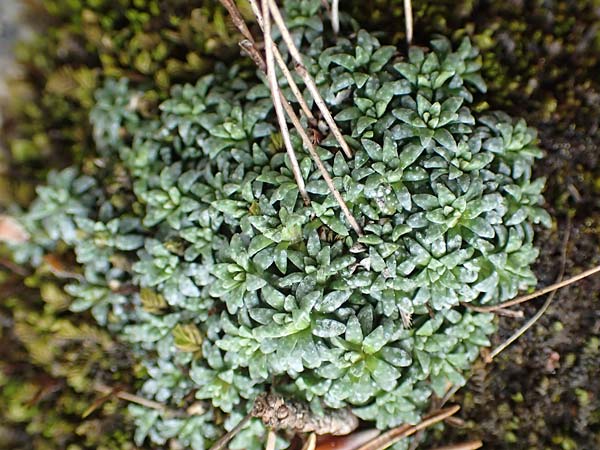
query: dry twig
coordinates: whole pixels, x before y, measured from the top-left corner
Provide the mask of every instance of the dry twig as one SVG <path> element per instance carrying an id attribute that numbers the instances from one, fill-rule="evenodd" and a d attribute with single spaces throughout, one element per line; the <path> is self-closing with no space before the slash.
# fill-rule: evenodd
<path id="1" fill-rule="evenodd" d="M 220 0 L 220 2 L 227 10 L 231 18 L 234 25 L 240 32 L 250 43 L 255 44 L 254 39 L 247 26 L 238 8 L 235 3 L 235 0 Z"/>
<path id="2" fill-rule="evenodd" d="M 394 444 L 404 438 L 413 435 L 419 431 L 437 423 L 455 414 L 460 408 L 460 406 L 456 405 L 454 406 L 440 410 L 433 414 L 426 417 L 423 421 L 416 425 L 404 425 L 388 431 L 380 435 L 366 444 L 358 448 L 357 450 L 383 450 Z"/>
<path id="3" fill-rule="evenodd" d="M 315 450 L 316 446 L 316 433 L 312 432 L 313 433 L 310 433 L 307 439 L 304 443 L 302 447 L 302 450 Z"/>
<path id="4" fill-rule="evenodd" d="M 523 318 L 525 313 L 521 310 L 513 310 L 501 308 L 495 311 L 496 314 L 508 317 L 515 318 Z"/>
<path id="5" fill-rule="evenodd" d="M 456 393 L 461 387 L 460 385 L 456 384 L 452 384 L 448 389 L 445 394 L 443 398 L 441 399 L 439 407 L 443 407 Z"/>
<path id="6" fill-rule="evenodd" d="M 443 408 L 445 404 L 449 401 L 460 388 L 462 386 L 455 384 L 450 384 L 446 391 L 445 395 L 441 399 L 436 396 L 432 400 L 430 405 L 429 414 L 433 414 Z M 409 450 L 416 450 L 420 444 L 423 439 L 425 434 L 425 430 L 423 429 L 417 432 L 414 437 L 409 447 Z M 452 419 L 459 419 L 451 416 L 445 419 L 447 423 L 451 423 Z"/>
<path id="7" fill-rule="evenodd" d="M 92 404 L 82 413 L 81 418 L 84 419 L 91 415 L 95 411 L 99 408 L 105 403 L 110 400 L 115 392 L 114 390 L 104 394 L 92 402 Z"/>
<path id="8" fill-rule="evenodd" d="M 412 42 L 413 34 L 413 21 L 412 4 L 412 0 L 404 0 L 405 24 L 407 45 L 410 46 Z"/>
<path id="9" fill-rule="evenodd" d="M 113 395 L 117 398 L 149 408 L 167 413 L 173 416 L 181 416 L 186 415 L 184 412 L 170 409 L 162 404 L 130 393 L 122 390 L 105 385 L 101 383 L 94 384 L 94 390 L 108 397 Z"/>
<path id="10" fill-rule="evenodd" d="M 505 341 L 488 354 L 485 359 L 485 363 L 491 363 L 493 359 L 534 325 L 541 316 L 545 313 L 552 302 L 557 292 L 554 288 L 543 305 L 531 319 L 530 319 Z M 562 246 L 561 257 L 561 266 L 559 274 L 557 278 L 557 284 L 560 284 L 565 272 L 567 253 L 568 242 L 570 237 L 570 217 L 568 221 Z"/>
<path id="11" fill-rule="evenodd" d="M 306 132 L 302 126 L 298 117 L 281 92 L 279 91 L 283 108 L 301 137 L 304 144 L 313 160 L 317 166 L 334 197 L 338 203 L 350 225 L 359 236 L 363 235 L 362 229 L 350 211 L 341 195 L 334 185 L 330 175 L 320 158 Z M 266 65 L 256 47 L 252 36 L 251 36 L 240 43 L 261 70 L 266 73 Z M 241 24 L 238 21 L 243 19 L 236 6 L 229 0 L 220 0 L 229 11 L 233 10 L 234 12 L 232 16 L 233 22 L 240 30 L 243 35 L 247 35 L 244 30 L 247 30 L 245 23 Z"/>
<path id="12" fill-rule="evenodd" d="M 245 40 L 240 41 L 239 45 L 246 53 L 252 60 L 258 68 L 261 71 L 266 74 L 267 70 L 266 64 L 261 54 L 258 50 L 255 44 L 251 41 L 247 39 L 243 39 Z"/>
<path id="13" fill-rule="evenodd" d="M 23 277 L 28 275 L 30 274 L 29 270 L 15 263 L 9 259 L 8 258 L 0 257 L 0 266 L 1 266 L 12 272 L 17 275 L 23 276 Z"/>
<path id="14" fill-rule="evenodd" d="M 460 418 L 461 417 L 452 416 L 454 417 L 450 417 L 445 420 L 445 423 L 451 427 L 458 428 L 465 428 L 466 424 L 465 420 Z"/>
<path id="15" fill-rule="evenodd" d="M 488 306 L 477 306 L 464 303 L 467 308 L 480 312 L 494 312 L 498 310 L 510 307 L 536 298 L 555 291 L 600 272 L 600 265 L 599 265 L 572 277 L 558 282 L 532 293 L 496 305 Z"/>
<path id="16" fill-rule="evenodd" d="M 359 236 L 363 236 L 363 233 L 362 229 L 350 211 L 347 205 L 339 192 L 335 187 L 332 179 L 317 152 L 314 145 L 298 119 L 292 108 L 288 105 L 290 111 L 288 111 L 289 116 L 297 131 L 301 137 L 304 145 L 313 159 L 329 189 L 338 203 L 350 225 Z"/>
<path id="17" fill-rule="evenodd" d="M 276 434 L 273 430 L 269 430 L 267 435 L 267 439 L 266 443 L 265 450 L 275 450 L 276 442 Z"/>
<path id="18" fill-rule="evenodd" d="M 213 445 L 209 450 L 220 450 L 225 447 L 228 443 L 235 435 L 241 431 L 241 430 L 252 417 L 251 413 L 248 413 L 235 427 L 225 434 L 218 440 Z"/>
<path id="19" fill-rule="evenodd" d="M 306 205 L 310 204 L 310 201 L 298 162 L 292 144 L 283 109 L 281 92 L 279 88 L 275 67 L 273 48 L 273 42 L 271 36 L 271 28 L 270 15 L 268 12 L 267 0 L 262 0 L 263 10 L 267 12 L 263 16 L 264 36 L 267 71 L 267 76 L 276 114 L 283 139 L 291 164 L 293 173 L 297 183 L 299 191 Z"/>
<path id="20" fill-rule="evenodd" d="M 233 0 L 220 0 L 221 4 L 226 8 L 235 26 L 245 38 L 240 44 L 241 48 L 244 49 L 260 70 L 266 73 L 268 77 L 276 113 L 280 128 L 292 169 L 293 174 L 301 196 L 305 204 L 309 204 L 310 200 L 308 195 L 298 162 L 289 137 L 289 131 L 281 107 L 282 96 L 275 81 L 275 90 L 271 85 L 269 73 L 272 72 L 275 78 L 274 69 L 270 72 L 267 66 L 269 58 L 269 54 L 267 50 L 267 65 L 264 61 L 256 47 L 256 43 L 243 18 L 238 8 Z M 288 102 L 284 98 L 283 102 Z M 273 47 L 266 46 L 268 49 Z M 268 37 L 270 40 L 270 31 Z"/>
<path id="21" fill-rule="evenodd" d="M 339 20 L 339 0 L 334 0 L 332 1 L 331 10 L 331 20 L 333 32 L 337 35 L 338 34 L 340 29 Z"/>
<path id="22" fill-rule="evenodd" d="M 454 444 L 436 448 L 435 450 L 475 450 L 483 447 L 483 442 L 479 440 L 470 441 L 458 444 Z"/>
<path id="23" fill-rule="evenodd" d="M 301 109 L 310 122 L 315 120 L 314 116 L 308 106 L 283 58 L 277 47 L 273 44 L 271 45 L 275 59 L 285 77 L 292 92 L 300 105 Z M 257 2 L 257 0 L 249 0 L 250 5 L 256 18 L 260 28 L 264 31 L 264 24 L 262 14 Z"/>
<path id="24" fill-rule="evenodd" d="M 348 409 L 326 410 L 322 416 L 312 413 L 309 404 L 287 399 L 278 394 L 268 393 L 263 393 L 256 398 L 251 412 L 252 416 L 260 419 L 269 429 L 284 429 L 299 432 L 313 432 L 319 435 L 327 434 L 338 435 L 345 435 L 350 433 L 358 427 L 358 418 Z"/>
<path id="25" fill-rule="evenodd" d="M 334 136 L 340 145 L 343 151 L 348 158 L 352 158 L 352 152 L 349 146 L 344 139 L 342 134 L 337 125 L 319 92 L 317 86 L 304 65 L 301 55 L 294 42 L 277 5 L 275 0 L 268 0 L 270 10 L 274 20 L 278 27 L 282 37 L 287 46 L 291 56 L 296 65 L 295 70 L 303 80 Z"/>

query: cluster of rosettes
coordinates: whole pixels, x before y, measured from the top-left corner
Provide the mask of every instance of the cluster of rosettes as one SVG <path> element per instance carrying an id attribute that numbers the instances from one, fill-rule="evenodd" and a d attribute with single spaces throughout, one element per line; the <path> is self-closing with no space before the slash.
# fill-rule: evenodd
<path id="1" fill-rule="evenodd" d="M 93 307 L 100 320 L 120 329 L 144 356 L 150 378 L 141 394 L 181 407 L 191 393 L 205 403 L 201 413 L 189 419 L 161 418 L 159 413 L 134 409 L 139 421 L 138 442 L 148 434 L 157 442 L 179 435 L 199 449 L 218 435 L 212 419 L 216 408 L 231 415 L 224 426 L 230 429 L 258 393 L 273 388 L 311 404 L 314 410 L 351 406 L 357 415 L 384 428 L 418 421 L 432 392 L 442 396 L 450 384 L 464 384 L 463 376 L 494 328 L 491 315 L 470 312 L 461 302 L 491 303 L 506 299 L 536 282 L 529 266 L 538 254 L 532 244 L 534 223 L 548 224 L 551 218 L 539 207 L 543 180 L 531 181 L 531 166 L 541 152 L 534 146 L 535 132 L 501 113 L 476 114 L 469 108 L 475 90 L 485 91 L 477 52 L 466 39 L 455 52 L 443 37 L 432 41 L 430 52 L 413 47 L 404 61 L 393 47 L 382 46 L 371 34 L 361 30 L 353 40 L 338 39 L 335 46 L 325 48 L 322 38 L 303 39 L 305 27 L 292 28 L 304 51 L 306 64 L 355 155 L 347 159 L 325 126 L 313 123 L 319 154 L 365 235 L 355 235 L 294 130 L 291 135 L 312 204 L 303 204 L 276 126 L 270 92 L 256 76 L 236 68 L 222 69 L 193 85 L 177 86 L 162 107 L 161 120 L 144 120 L 135 110 L 138 93 L 128 89 L 125 81 L 107 84 L 92 115 L 97 145 L 108 166 L 120 168 L 131 193 L 119 195 L 102 180 L 63 172 L 54 188 L 45 188 L 27 218 L 32 232 L 41 226 L 74 247 L 87 281 L 69 288 L 81 307 Z M 128 294 L 123 285 L 141 289 L 139 294 Z M 294 103 L 291 91 L 284 85 L 284 94 Z"/>

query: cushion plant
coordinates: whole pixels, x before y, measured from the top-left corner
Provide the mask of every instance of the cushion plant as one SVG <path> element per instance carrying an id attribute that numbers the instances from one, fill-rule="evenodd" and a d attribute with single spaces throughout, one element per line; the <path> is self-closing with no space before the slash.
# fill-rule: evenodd
<path id="1" fill-rule="evenodd" d="M 359 417 L 383 429 L 420 420 L 433 393 L 441 397 L 451 384 L 462 385 L 470 366 L 494 329 L 492 315 L 470 311 L 464 304 L 493 304 L 536 284 L 530 266 L 538 254 L 533 245 L 533 223 L 550 224 L 549 215 L 540 207 L 543 179 L 532 180 L 532 164 L 542 154 L 535 144 L 535 131 L 502 113 L 478 113 L 472 106 L 476 94 L 486 91 L 477 50 L 465 39 L 455 51 L 444 37 L 434 38 L 428 51 L 414 46 L 405 59 L 364 30 L 329 43 L 315 14 L 320 1 L 287 1 L 287 19 L 309 70 L 355 155 L 347 159 L 325 125 L 311 123 L 320 156 L 365 235 L 356 236 L 295 132 L 291 135 L 311 204 L 302 202 L 277 128 L 270 93 L 260 76 L 240 66 L 220 67 L 193 85 L 175 86 L 158 119 L 145 119 L 136 102 L 145 93 L 130 88 L 127 80 L 109 82 L 99 92 L 91 117 L 98 157 L 89 164 L 52 174 L 23 221 L 33 240 L 15 249 L 16 259 L 36 262 L 59 240 L 72 247 L 83 270 L 83 280 L 67 287 L 77 310 L 90 308 L 99 322 L 122 334 L 144 360 L 148 377 L 139 394 L 190 413 L 182 416 L 132 406 L 138 425 L 137 444 L 149 436 L 156 444 L 174 438 L 197 449 L 203 449 L 240 420 L 258 394 L 272 390 L 309 403 L 313 411 L 349 407 Z M 251 423 L 231 446 L 253 448 L 264 431 L 260 423 Z M 283 93 L 297 106 L 285 83 Z"/>

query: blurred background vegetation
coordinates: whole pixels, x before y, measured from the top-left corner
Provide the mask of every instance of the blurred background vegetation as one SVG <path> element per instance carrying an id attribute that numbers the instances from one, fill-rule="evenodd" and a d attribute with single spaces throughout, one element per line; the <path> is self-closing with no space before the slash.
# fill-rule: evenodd
<path id="1" fill-rule="evenodd" d="M 15 45 L 13 55 L 20 67 L 20 76 L 3 71 L 8 95 L 0 107 L 0 208 L 7 212 L 28 205 L 48 169 L 94 159 L 88 115 L 95 90 L 105 78 L 126 76 L 150 92 L 141 100 L 144 113 L 151 117 L 173 84 L 193 80 L 210 71 L 215 61 L 238 59 L 237 35 L 217 0 L 13 0 L 21 6 L 20 24 L 31 24 L 35 33 Z M 543 250 L 536 271 L 541 284 L 551 284 L 558 275 L 562 236 L 570 216 L 571 238 L 568 246 L 567 275 L 576 274 L 600 262 L 600 169 L 598 162 L 600 107 L 600 0 L 414 0 L 416 44 L 425 44 L 434 32 L 457 40 L 469 34 L 484 54 L 484 73 L 490 92 L 479 100 L 479 108 L 503 109 L 525 119 L 540 130 L 540 142 L 548 157 L 538 165 L 537 174 L 548 177 L 546 198 L 557 227 L 539 235 L 538 246 Z M 100 382 L 134 392 L 144 374 L 133 358 L 88 316 L 69 312 L 70 299 L 60 288 L 66 277 L 78 276 L 72 256 L 60 251 L 46 256 L 45 264 L 36 271 L 12 265 L 4 249 L 0 254 L 0 448 L 13 449 L 104 449 L 134 449 L 123 403 L 95 392 L 94 386 Z M 591 278 L 560 292 L 549 311 L 530 332 L 500 356 L 492 365 L 477 367 L 469 387 L 457 395 L 456 401 L 463 404 L 463 426 L 432 435 L 438 441 L 481 438 L 488 449 L 600 449 L 600 278 Z M 367 29 L 380 32 L 382 41 L 404 45 L 402 0 L 347 0 L 339 3 Z M 522 324 L 519 319 L 501 318 L 497 344 Z M 540 303 L 533 302 L 523 308 L 529 317 Z M 13 32 L 23 27 L 10 23 Z"/>

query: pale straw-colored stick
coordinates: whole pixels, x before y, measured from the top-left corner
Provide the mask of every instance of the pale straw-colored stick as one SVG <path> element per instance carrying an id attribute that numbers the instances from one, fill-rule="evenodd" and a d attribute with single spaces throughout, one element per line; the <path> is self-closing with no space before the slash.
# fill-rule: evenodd
<path id="1" fill-rule="evenodd" d="M 267 76 L 277 118 L 283 139 L 291 164 L 292 170 L 298 186 L 299 191 L 306 205 L 310 204 L 310 201 L 298 162 L 294 151 L 286 121 L 282 103 L 282 98 L 277 79 L 273 51 L 273 43 L 271 35 L 271 29 L 270 14 L 268 14 L 268 6 L 266 0 L 262 0 L 263 10 L 267 11 L 263 18 L 264 37 L 266 58 Z"/>
<path id="2" fill-rule="evenodd" d="M 274 20 L 278 27 L 282 37 L 288 48 L 289 52 L 296 64 L 295 70 L 303 80 L 327 124 L 341 147 L 343 152 L 348 158 L 352 158 L 352 152 L 349 146 L 343 136 L 319 92 L 317 86 L 304 65 L 301 55 L 294 42 L 277 5 L 275 0 L 268 0 L 270 10 Z"/>
<path id="3" fill-rule="evenodd" d="M 282 56 L 277 47 L 273 43 L 272 49 L 275 59 L 282 72 L 284 75 L 293 94 L 299 103 L 302 110 L 306 117 L 311 121 L 315 120 L 314 116 L 309 108 L 296 83 Z M 262 13 L 258 5 L 257 0 L 249 0 L 250 5 L 260 27 L 264 31 L 264 27 Z"/>

